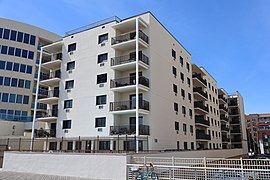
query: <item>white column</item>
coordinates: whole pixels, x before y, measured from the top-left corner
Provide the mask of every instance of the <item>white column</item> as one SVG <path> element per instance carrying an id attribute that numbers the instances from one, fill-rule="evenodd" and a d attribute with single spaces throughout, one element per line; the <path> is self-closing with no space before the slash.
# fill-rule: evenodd
<path id="1" fill-rule="evenodd" d="M 139 143 L 138 139 L 139 135 L 139 19 L 137 16 L 136 21 L 136 152 L 140 151 L 139 150 Z"/>
<path id="2" fill-rule="evenodd" d="M 73 144 L 72 149 L 74 152 L 76 149 L 76 140 L 73 140 Z"/>
<path id="3" fill-rule="evenodd" d="M 113 151 L 113 147 L 114 141 L 112 140 L 110 140 L 110 150 Z"/>
<path id="4" fill-rule="evenodd" d="M 34 110 L 33 116 L 32 127 L 32 132 L 31 136 L 30 149 L 32 151 L 33 140 L 34 136 L 35 125 L 36 117 L 37 105 L 38 97 L 38 93 L 40 78 L 41 67 L 42 59 L 43 51 L 43 47 L 41 47 L 41 49 L 39 61 L 38 75 L 37 80 L 36 90 L 35 95 Z"/>

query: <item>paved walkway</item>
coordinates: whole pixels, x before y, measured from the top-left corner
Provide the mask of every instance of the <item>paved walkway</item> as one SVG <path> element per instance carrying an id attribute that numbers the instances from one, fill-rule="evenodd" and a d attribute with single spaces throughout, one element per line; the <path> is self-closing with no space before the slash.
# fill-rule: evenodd
<path id="1" fill-rule="evenodd" d="M 2 171 L 0 168 L 0 180 L 89 180 L 91 179 L 79 178 L 71 177 L 57 176 L 47 175 L 43 175 L 27 173 L 20 173 L 14 172 Z M 92 178 L 91 180 L 94 180 Z"/>

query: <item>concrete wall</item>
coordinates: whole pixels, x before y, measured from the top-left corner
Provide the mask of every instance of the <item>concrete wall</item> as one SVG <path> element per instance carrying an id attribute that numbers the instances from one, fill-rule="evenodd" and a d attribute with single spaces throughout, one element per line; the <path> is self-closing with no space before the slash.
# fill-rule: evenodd
<path id="1" fill-rule="evenodd" d="M 128 158 L 124 155 L 109 155 L 75 154 L 52 154 L 42 153 L 44 154 L 36 153 L 27 153 L 9 152 L 5 152 L 4 157 L 3 170 L 7 171 L 24 172 L 28 172 L 40 174 L 55 175 L 67 176 L 88 178 L 97 179 L 109 179 L 126 180 L 126 165 Z"/>
<path id="2" fill-rule="evenodd" d="M 0 136 L 23 136 L 24 134 L 24 124 L 23 122 L 7 121 L 1 120 L 0 123 Z"/>

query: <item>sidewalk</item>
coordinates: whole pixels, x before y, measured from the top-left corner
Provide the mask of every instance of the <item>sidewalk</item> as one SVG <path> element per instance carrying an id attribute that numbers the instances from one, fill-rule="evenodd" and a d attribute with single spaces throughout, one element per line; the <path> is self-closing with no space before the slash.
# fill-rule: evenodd
<path id="1" fill-rule="evenodd" d="M 0 170 L 0 180 L 91 180 L 89 179 L 83 178 L 70 177 L 58 176 L 48 175 L 44 175 L 28 173 L 21 173 L 13 172 L 3 171 L 1 168 Z M 92 180 L 94 180 L 95 179 L 91 179 Z"/>

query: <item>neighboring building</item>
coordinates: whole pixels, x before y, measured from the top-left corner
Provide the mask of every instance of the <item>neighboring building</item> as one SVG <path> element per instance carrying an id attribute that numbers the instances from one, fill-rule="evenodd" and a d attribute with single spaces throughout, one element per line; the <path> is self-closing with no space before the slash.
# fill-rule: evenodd
<path id="1" fill-rule="evenodd" d="M 229 97 L 229 102 L 234 99 L 237 103 L 230 109 L 229 113 L 235 113 L 234 109 L 238 110 L 238 115 L 231 114 L 229 119 L 233 122 L 238 121 L 239 131 L 235 126 L 231 127 L 232 146 L 224 137 L 230 137 L 228 130 L 229 124 L 227 119 L 220 120 L 221 115 L 228 118 L 226 100 L 222 103 L 219 97 L 223 91 L 218 89 L 217 83 L 205 69 L 192 64 L 191 55 L 164 27 L 151 13 L 145 13 L 140 15 L 122 20 L 116 17 L 69 32 L 65 36 L 62 41 L 53 43 L 42 48 L 42 72 L 40 78 L 40 86 L 48 90 L 48 96 L 39 99 L 39 103 L 47 104 L 47 113 L 37 118 L 37 122 L 45 122 L 47 126 L 56 131 L 56 137 L 60 138 L 89 137 L 97 137 L 98 141 L 87 141 L 84 147 L 80 142 L 73 141 L 61 145 L 61 140 L 57 140 L 49 147 L 57 149 L 66 145 L 67 150 L 75 149 L 78 145 L 84 148 L 106 150 L 152 150 L 169 149 L 180 150 L 238 148 L 244 148 L 246 139 L 243 115 L 244 111 L 242 99 L 239 93 Z M 225 97 L 228 98 L 224 90 Z M 237 130 L 237 134 L 233 135 Z"/>
<path id="2" fill-rule="evenodd" d="M 36 60 L 39 55 L 38 47 L 42 45 L 48 44 L 60 39 L 61 37 L 42 29 L 26 24 L 6 19 L 0 18 L 0 126 L 2 129 L 0 135 L 24 135 L 24 127 L 21 122 L 32 122 L 33 104 L 34 98 L 33 94 L 35 89 L 35 74 L 37 71 Z M 46 108 L 46 104 L 39 104 L 38 114 Z M 25 130 L 31 130 L 31 125 L 26 125 L 30 128 Z M 10 128 L 8 126 L 12 127 L 10 131 L 6 131 Z"/>

